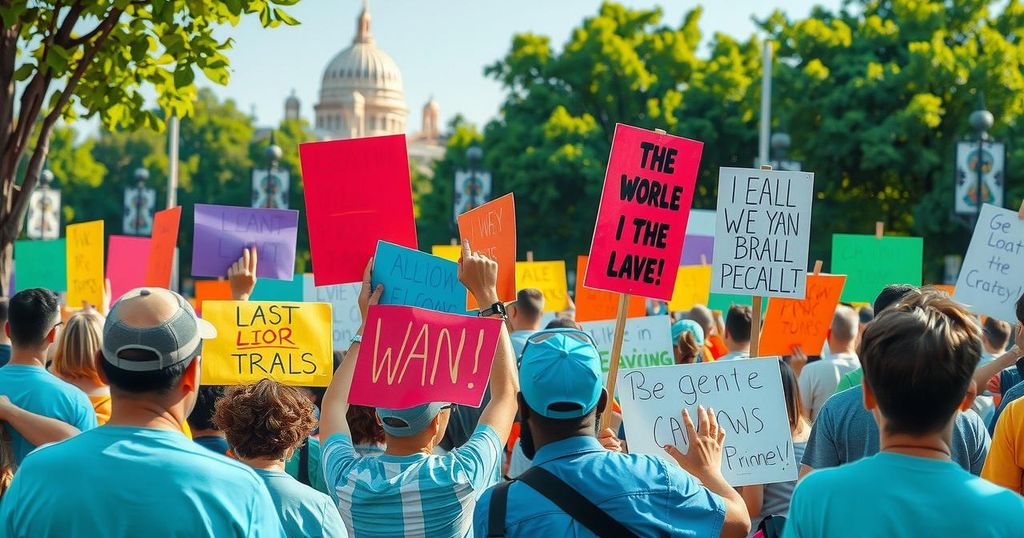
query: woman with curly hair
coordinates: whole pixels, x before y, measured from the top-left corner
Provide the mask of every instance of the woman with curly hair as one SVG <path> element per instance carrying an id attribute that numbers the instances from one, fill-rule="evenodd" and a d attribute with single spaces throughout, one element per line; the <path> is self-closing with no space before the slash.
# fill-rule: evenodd
<path id="1" fill-rule="evenodd" d="M 217 402 L 213 422 L 224 432 L 233 455 L 251 467 L 264 481 L 274 501 L 283 526 L 288 536 L 305 537 L 346 537 L 347 533 L 338 509 L 327 495 L 301 483 L 285 472 L 285 463 L 305 441 L 316 425 L 316 421 L 313 404 L 301 391 L 267 379 L 252 384 L 233 387 Z"/>
<path id="2" fill-rule="evenodd" d="M 77 313 L 68 318 L 57 345 L 50 371 L 59 378 L 77 387 L 85 393 L 94 407 L 98 424 L 103 425 L 109 420 L 111 412 L 111 400 L 109 386 L 101 380 L 96 368 L 96 358 L 101 350 L 104 319 L 100 313 L 90 308 Z"/>

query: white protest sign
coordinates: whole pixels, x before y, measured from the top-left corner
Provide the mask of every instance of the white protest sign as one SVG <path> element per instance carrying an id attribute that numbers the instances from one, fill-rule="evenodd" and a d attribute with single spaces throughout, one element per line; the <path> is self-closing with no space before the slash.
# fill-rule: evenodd
<path id="1" fill-rule="evenodd" d="M 778 357 L 762 358 L 620 370 L 617 384 L 628 446 L 631 453 L 656 455 L 672 461 L 661 447 L 672 444 L 685 454 L 689 448 L 681 411 L 687 408 L 696 427 L 698 405 L 714 409 L 717 420 L 726 432 L 722 462 L 722 472 L 729 485 L 736 486 L 792 481 L 797 479 L 798 464 L 795 458 L 782 386 Z"/>
<path id="2" fill-rule="evenodd" d="M 314 285 L 313 275 L 306 273 L 303 277 L 303 302 L 324 302 L 332 304 L 333 325 L 333 333 L 332 338 L 334 350 L 347 350 L 353 337 L 360 326 L 361 318 L 358 303 L 358 299 L 361 283 L 338 284 L 318 287 Z"/>
<path id="3" fill-rule="evenodd" d="M 1015 303 L 1024 291 L 1020 276 L 1024 266 L 1024 223 L 1016 212 L 984 204 L 963 263 L 953 295 L 956 300 L 970 307 L 974 312 L 1012 323 L 1016 322 Z"/>
<path id="4" fill-rule="evenodd" d="M 718 205 L 713 258 L 712 292 L 716 293 L 801 299 L 805 298 L 805 284 L 810 232 L 811 207 L 813 195 L 813 173 L 733 168 L 720 168 Z"/>
<path id="5" fill-rule="evenodd" d="M 670 365 L 674 364 L 671 336 L 671 323 L 668 316 L 651 316 L 649 317 L 631 318 L 627 319 L 620 357 L 620 368 L 632 368 Z M 615 319 L 605 321 L 581 322 L 582 329 L 593 337 L 602 358 L 602 370 L 606 375 L 609 370 L 609 362 L 614 334 Z"/>

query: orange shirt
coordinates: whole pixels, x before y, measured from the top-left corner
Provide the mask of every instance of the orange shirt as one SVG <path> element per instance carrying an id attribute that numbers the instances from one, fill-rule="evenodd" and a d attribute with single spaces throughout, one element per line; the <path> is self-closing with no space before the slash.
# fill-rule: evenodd
<path id="1" fill-rule="evenodd" d="M 982 478 L 1018 493 L 1024 493 L 1024 479 L 1024 434 L 1024 398 L 1010 403 L 1004 410 L 999 417 L 986 461 L 981 474 Z"/>
<path id="2" fill-rule="evenodd" d="M 111 398 L 109 394 L 107 395 L 89 395 L 88 397 L 94 408 L 98 425 L 104 425 L 109 421 L 111 413 Z"/>

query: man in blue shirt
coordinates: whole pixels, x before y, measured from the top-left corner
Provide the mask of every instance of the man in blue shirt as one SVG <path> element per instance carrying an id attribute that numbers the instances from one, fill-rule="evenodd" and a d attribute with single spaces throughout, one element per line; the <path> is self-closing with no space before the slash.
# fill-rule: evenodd
<path id="1" fill-rule="evenodd" d="M 901 537 L 924 536 L 1018 536 L 1024 515 L 1024 498 L 965 471 L 950 459 L 954 416 L 970 407 L 977 389 L 971 378 L 981 354 L 980 332 L 971 313 L 940 291 L 926 289 L 905 296 L 900 302 L 877 317 L 865 331 L 859 350 L 864 373 L 863 405 L 873 413 L 879 425 L 881 453 L 840 467 L 814 472 L 805 477 L 794 492 L 784 535 L 791 538 L 827 536 L 831 538 L 874 536 Z"/>
<path id="2" fill-rule="evenodd" d="M 690 451 L 684 456 L 673 448 L 666 450 L 683 468 L 651 455 L 626 455 L 606 450 L 594 436 L 598 413 L 605 411 L 609 398 L 602 385 L 601 359 L 593 342 L 586 333 L 572 329 L 554 329 L 534 334 L 527 342 L 520 364 L 521 393 L 519 402 L 522 419 L 528 422 L 537 451 L 533 460 L 533 469 L 539 468 L 555 476 L 626 529 L 622 531 L 644 536 L 665 536 L 670 535 L 743 537 L 749 532 L 750 521 L 746 506 L 738 493 L 725 482 L 720 470 L 724 431 L 720 430 L 713 416 L 699 408 L 700 435 L 696 432 L 688 413 L 682 415 L 688 431 Z M 527 483 L 516 481 L 487 491 L 477 503 L 474 515 L 475 536 L 506 535 L 511 537 L 554 536 L 591 536 L 595 533 Z M 505 511 L 501 529 L 490 528 L 491 511 Z M 498 488 L 507 487 L 505 506 L 492 506 L 492 497 L 501 502 Z M 615 529 L 602 529 L 607 534 L 617 534 Z"/>
<path id="3" fill-rule="evenodd" d="M 112 414 L 108 423 L 62 442 L 40 448 L 25 458 L 0 506 L 0 535 L 14 537 L 44 536 L 79 537 L 196 536 L 281 537 L 284 533 L 268 490 L 252 469 L 200 446 L 183 435 L 182 427 L 195 402 L 200 379 L 202 340 L 216 336 L 215 328 L 198 318 L 187 302 L 180 296 L 167 290 L 142 288 L 128 292 L 113 307 L 104 324 L 102 349 L 96 367 L 111 387 Z"/>
<path id="4" fill-rule="evenodd" d="M 508 305 L 509 325 L 511 329 L 510 339 L 517 359 L 521 354 L 529 336 L 540 330 L 542 318 L 544 314 L 544 296 L 540 290 L 532 288 L 526 288 L 518 291 L 516 300 Z"/>

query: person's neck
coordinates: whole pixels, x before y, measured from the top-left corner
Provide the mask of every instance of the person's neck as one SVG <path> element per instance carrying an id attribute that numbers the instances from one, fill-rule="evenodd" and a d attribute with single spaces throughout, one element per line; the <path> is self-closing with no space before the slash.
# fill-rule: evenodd
<path id="1" fill-rule="evenodd" d="M 540 324 L 539 319 L 537 322 L 530 324 L 524 324 L 513 328 L 513 332 L 523 332 L 521 331 L 538 332 L 540 329 Z"/>
<path id="2" fill-rule="evenodd" d="M 881 452 L 893 453 L 922 458 L 946 461 L 951 461 L 951 432 L 939 432 L 922 435 L 915 435 L 899 433 L 895 434 L 887 434 L 882 429 L 880 437 Z"/>
<path id="3" fill-rule="evenodd" d="M 225 438 L 225 435 L 222 431 L 210 429 L 201 429 L 191 428 L 193 439 L 203 437 L 214 437 Z"/>
<path id="4" fill-rule="evenodd" d="M 730 353 L 749 353 L 750 343 L 748 342 L 741 344 L 730 340 L 726 342 L 726 347 Z"/>
<path id="5" fill-rule="evenodd" d="M 239 457 L 238 460 L 255 469 L 284 472 L 286 467 L 285 466 L 285 459 L 257 458 L 247 458 Z"/>
<path id="6" fill-rule="evenodd" d="M 11 346 L 11 342 L 10 339 L 6 338 L 0 338 L 0 345 L 5 345 L 9 347 Z M 3 325 L 1 324 L 0 324 L 1 327 Z M 1 332 L 0 332 L 1 335 L 3 333 Z"/>
<path id="7" fill-rule="evenodd" d="M 983 339 L 983 348 L 985 352 L 991 355 L 1000 355 L 1002 352 L 1002 348 L 995 347 L 990 345 L 989 342 Z"/>
<path id="8" fill-rule="evenodd" d="M 113 394 L 111 418 L 106 424 L 114 426 L 126 426 L 182 432 L 185 420 L 184 413 L 174 407 L 151 401 L 138 398 L 126 397 L 119 394 Z"/>
<path id="9" fill-rule="evenodd" d="M 535 450 L 539 450 L 547 445 L 575 437 L 594 437 L 594 423 L 582 425 L 579 429 L 564 431 L 545 431 L 545 427 L 537 425 L 535 422 L 530 422 L 530 430 L 533 437 Z"/>
<path id="10" fill-rule="evenodd" d="M 45 366 L 46 347 L 38 348 L 30 348 L 18 347 L 12 349 L 11 357 L 8 364 L 41 367 Z"/>
<path id="11" fill-rule="evenodd" d="M 407 456 L 419 454 L 424 454 L 429 455 L 433 453 L 433 449 L 435 444 L 432 439 L 424 440 L 421 436 L 403 437 L 386 436 L 385 454 L 395 456 Z"/>
<path id="12" fill-rule="evenodd" d="M 853 347 L 853 342 L 840 343 L 840 342 L 829 341 L 829 352 L 833 355 L 846 354 L 851 355 L 855 354 Z"/>

